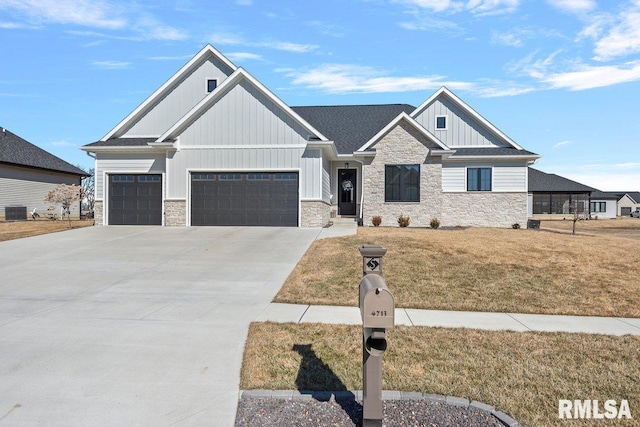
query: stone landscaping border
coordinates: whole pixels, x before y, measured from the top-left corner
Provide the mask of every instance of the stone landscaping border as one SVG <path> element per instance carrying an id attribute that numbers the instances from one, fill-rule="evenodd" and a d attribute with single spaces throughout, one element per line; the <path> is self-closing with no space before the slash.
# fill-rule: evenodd
<path id="1" fill-rule="evenodd" d="M 470 401 L 464 398 L 434 394 L 428 394 L 416 392 L 396 391 L 382 390 L 382 400 L 422 400 L 465 408 L 474 408 L 478 410 L 486 412 L 498 419 L 504 426 L 511 427 L 522 427 L 521 424 L 503 412 L 497 410 L 492 406 L 476 401 Z M 362 390 L 352 391 L 310 391 L 288 390 L 241 390 L 238 398 L 261 398 L 286 399 L 306 401 L 315 400 L 324 402 L 332 400 L 338 401 L 345 400 L 351 400 L 362 401 Z"/>

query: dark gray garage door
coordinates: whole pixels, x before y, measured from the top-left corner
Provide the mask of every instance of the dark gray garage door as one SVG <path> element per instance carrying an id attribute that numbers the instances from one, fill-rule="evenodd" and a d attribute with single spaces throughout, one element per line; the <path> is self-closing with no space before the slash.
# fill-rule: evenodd
<path id="1" fill-rule="evenodd" d="M 631 213 L 632 212 L 632 208 L 630 207 L 621 207 L 621 215 L 624 216 L 629 216 Z"/>
<path id="2" fill-rule="evenodd" d="M 263 173 L 192 173 L 191 192 L 191 224 L 195 226 L 201 225 L 224 226 L 298 226 L 298 173 L 265 172 Z"/>
<path id="3" fill-rule="evenodd" d="M 162 182 L 161 175 L 109 175 L 109 225 L 162 225 Z"/>

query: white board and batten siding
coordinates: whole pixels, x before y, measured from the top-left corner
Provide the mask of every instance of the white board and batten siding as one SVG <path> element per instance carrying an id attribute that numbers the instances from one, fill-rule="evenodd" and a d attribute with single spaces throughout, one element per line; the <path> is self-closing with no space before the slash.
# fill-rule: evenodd
<path id="1" fill-rule="evenodd" d="M 28 215 L 35 207 L 39 213 L 47 212 L 48 208 L 54 206 L 52 203 L 44 201 L 49 191 L 53 190 L 58 184 L 76 185 L 80 185 L 80 180 L 78 176 L 74 175 L 30 168 L 16 167 L 3 164 L 0 168 L 0 216 L 4 217 L 5 213 L 5 207 L 18 206 L 26 206 Z M 79 217 L 79 203 L 75 203 L 71 208 L 71 213 L 72 217 Z M 60 215 L 60 208 L 58 204 L 53 212 Z"/>
<path id="2" fill-rule="evenodd" d="M 189 173 L 197 171 L 299 171 L 301 199 L 321 199 L 323 190 L 322 176 L 323 164 L 320 150 L 306 149 L 308 132 L 288 114 L 249 82 L 243 80 L 232 88 L 178 135 L 178 151 L 171 155 L 168 160 L 167 199 L 186 199 L 189 185 Z"/>
<path id="3" fill-rule="evenodd" d="M 157 153 L 101 153 L 96 161 L 96 174 L 95 178 L 96 200 L 104 200 L 106 192 L 106 174 L 163 174 L 165 171 L 165 152 Z"/>
<path id="4" fill-rule="evenodd" d="M 527 168 L 526 164 L 511 163 L 507 164 L 500 163 L 494 164 L 483 163 L 453 164 L 448 164 L 444 163 L 442 169 L 442 186 L 443 192 L 466 192 L 466 177 L 468 168 L 492 168 L 492 192 L 527 192 Z"/>
<path id="5" fill-rule="evenodd" d="M 162 134 L 208 95 L 207 88 L 207 80 L 216 79 L 218 86 L 234 71 L 215 57 L 209 57 L 192 73 L 182 80 L 176 82 L 166 96 L 155 103 L 150 110 L 129 128 L 119 132 L 119 136 L 136 137 L 158 136 Z"/>
<path id="6" fill-rule="evenodd" d="M 322 166 L 322 200 L 327 203 L 332 203 L 331 197 L 332 193 L 331 192 L 331 162 L 327 159 L 323 157 Z"/>
<path id="7" fill-rule="evenodd" d="M 503 147 L 508 146 L 503 140 L 491 132 L 479 123 L 472 117 L 462 110 L 444 95 L 437 99 L 414 119 L 448 146 L 452 148 L 461 147 Z M 442 130 L 436 129 L 436 116 L 446 116 L 446 130 Z"/>

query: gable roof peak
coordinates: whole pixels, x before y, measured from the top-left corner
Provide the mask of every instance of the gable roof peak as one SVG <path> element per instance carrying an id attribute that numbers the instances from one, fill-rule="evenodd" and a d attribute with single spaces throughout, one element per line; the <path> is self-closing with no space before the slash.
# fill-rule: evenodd
<path id="1" fill-rule="evenodd" d="M 231 70 L 232 73 L 239 68 L 210 44 L 207 44 L 190 60 L 182 67 L 159 88 L 154 92 L 133 111 L 104 136 L 100 141 L 105 141 L 120 136 L 119 134 L 129 125 L 139 119 L 143 114 L 153 107 L 155 101 L 159 99 L 171 90 L 175 83 L 189 75 L 195 69 L 207 58 L 212 57 L 216 58 Z"/>
<path id="2" fill-rule="evenodd" d="M 470 106 L 445 86 L 443 86 L 439 89 L 411 113 L 411 117 L 415 119 L 421 114 L 436 100 L 443 95 L 448 97 L 451 101 L 455 103 L 457 107 L 477 121 L 478 123 L 510 145 L 518 150 L 523 150 L 523 148 L 494 125 L 486 119 Z"/>

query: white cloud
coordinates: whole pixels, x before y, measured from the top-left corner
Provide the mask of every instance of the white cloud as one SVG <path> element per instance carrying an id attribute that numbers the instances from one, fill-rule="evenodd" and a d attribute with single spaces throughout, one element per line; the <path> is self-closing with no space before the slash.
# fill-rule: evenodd
<path id="1" fill-rule="evenodd" d="M 287 42 L 264 42 L 257 45 L 264 47 L 270 47 L 274 49 L 279 50 L 297 53 L 304 53 L 309 52 L 315 50 L 320 46 L 316 45 L 306 44 L 302 44 Z"/>
<path id="2" fill-rule="evenodd" d="M 624 64 L 601 66 L 582 65 L 577 67 L 571 71 L 552 73 L 540 77 L 540 80 L 548 84 L 553 88 L 566 88 L 572 90 L 583 90 L 601 87 L 605 87 L 627 82 L 640 81 L 640 61 L 637 61 Z"/>
<path id="3" fill-rule="evenodd" d="M 29 17 L 31 21 L 40 22 L 48 22 L 60 24 L 73 24 L 100 28 L 115 29 L 122 29 L 126 24 L 126 20 L 121 17 L 121 11 L 106 2 L 98 0 L 0 0 L 0 9 L 8 9 L 23 13 Z"/>
<path id="4" fill-rule="evenodd" d="M 603 37 L 596 41 L 594 52 L 595 54 L 594 59 L 600 61 L 605 61 L 634 54 L 640 53 L 640 8 L 633 11 L 626 11 L 621 14 L 617 23 Z"/>
<path id="5" fill-rule="evenodd" d="M 564 141 L 559 142 L 555 144 L 554 144 L 552 148 L 554 149 L 557 148 L 571 144 L 572 144 L 572 141 L 566 140 Z"/>
<path id="6" fill-rule="evenodd" d="M 105 30 L 120 31 L 133 31 L 138 36 L 130 37 L 119 36 L 118 38 L 133 40 L 168 40 L 172 41 L 183 40 L 189 38 L 188 33 L 158 21 L 155 17 L 145 12 L 141 12 L 135 5 L 120 6 L 104 0 L 0 0 L 0 10 L 9 10 L 20 16 L 32 25 L 53 24 L 81 26 Z M 102 37 L 110 37 L 105 34 L 93 33 Z M 79 32 L 75 34 L 83 34 Z"/>
<path id="7" fill-rule="evenodd" d="M 230 53 L 226 53 L 225 56 L 234 62 L 238 62 L 250 60 L 262 61 L 263 57 L 260 55 L 247 52 L 234 52 Z"/>
<path id="8" fill-rule="evenodd" d="M 463 1 L 441 0 L 395 0 L 396 3 L 401 3 L 406 5 L 428 10 L 437 13 L 456 13 L 466 11 L 479 15 L 492 15 L 504 13 L 510 13 L 515 11 L 519 5 L 520 0 L 471 0 Z"/>
<path id="9" fill-rule="evenodd" d="M 55 147 L 76 147 L 76 145 L 70 142 L 63 140 L 55 140 L 54 142 L 53 140 L 50 144 Z"/>
<path id="10" fill-rule="evenodd" d="M 471 83 L 448 81 L 442 76 L 417 76 L 393 77 L 385 75 L 380 70 L 365 66 L 342 64 L 325 64 L 314 69 L 305 71 L 292 70 L 286 74 L 293 79 L 292 84 L 320 90 L 329 93 L 377 93 L 406 92 L 422 90 L 434 90 L 444 85 L 454 89 L 468 89 L 472 87 Z"/>
<path id="11" fill-rule="evenodd" d="M 237 45 L 252 47 L 263 47 L 296 53 L 306 53 L 315 50 L 320 46 L 317 45 L 303 44 L 273 40 L 268 40 L 257 42 L 253 42 L 247 41 L 240 36 L 232 33 L 216 33 L 210 36 L 210 38 L 215 45 L 228 45 L 239 46 Z"/>
<path id="12" fill-rule="evenodd" d="M 588 12 L 596 8 L 596 4 L 595 0 L 547 0 L 547 3 L 554 7 L 567 12 L 576 13 L 581 13 Z"/>
<path id="13" fill-rule="evenodd" d="M 96 67 L 106 69 L 123 69 L 127 68 L 132 64 L 128 62 L 114 61 L 95 61 L 91 63 Z"/>
<path id="14" fill-rule="evenodd" d="M 478 15 L 494 15 L 506 13 L 512 13 L 516 11 L 521 0 L 469 0 L 466 6 L 467 10 Z"/>
<path id="15" fill-rule="evenodd" d="M 523 45 L 522 35 L 514 32 L 506 33 L 500 33 L 493 31 L 491 37 L 491 42 L 495 44 L 499 44 L 507 46 L 518 47 L 522 47 Z"/>

